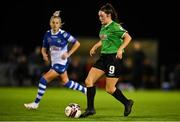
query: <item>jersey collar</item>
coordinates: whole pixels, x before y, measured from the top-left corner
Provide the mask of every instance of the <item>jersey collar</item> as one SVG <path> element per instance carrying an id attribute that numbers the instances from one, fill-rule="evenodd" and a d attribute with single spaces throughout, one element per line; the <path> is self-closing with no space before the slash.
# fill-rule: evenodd
<path id="1" fill-rule="evenodd" d="M 54 34 L 51 28 L 51 35 L 57 35 L 60 31 L 61 33 L 61 29 L 60 29 L 55 33 Z"/>
<path id="2" fill-rule="evenodd" d="M 113 21 L 110 21 L 107 25 L 103 26 L 105 27 L 109 26 Z"/>

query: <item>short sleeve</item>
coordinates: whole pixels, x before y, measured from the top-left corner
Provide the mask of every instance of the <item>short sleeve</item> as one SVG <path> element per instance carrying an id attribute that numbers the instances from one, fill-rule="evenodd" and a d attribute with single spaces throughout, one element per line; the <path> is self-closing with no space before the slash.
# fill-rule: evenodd
<path id="1" fill-rule="evenodd" d="M 75 39 L 77 38 L 75 38 L 70 34 L 66 32 L 64 32 L 63 35 L 64 38 L 69 42 L 74 44 L 77 40 Z"/>
<path id="2" fill-rule="evenodd" d="M 43 41 L 42 47 L 47 48 L 49 47 L 48 40 L 48 33 L 46 32 L 44 36 Z"/>

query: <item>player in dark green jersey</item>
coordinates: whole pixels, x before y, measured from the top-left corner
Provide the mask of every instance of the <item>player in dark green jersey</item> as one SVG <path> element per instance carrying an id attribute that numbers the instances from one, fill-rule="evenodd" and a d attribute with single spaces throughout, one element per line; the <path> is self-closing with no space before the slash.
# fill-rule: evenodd
<path id="1" fill-rule="evenodd" d="M 96 93 L 96 90 L 94 85 L 99 78 L 104 75 L 106 76 L 106 91 L 114 97 L 124 105 L 124 116 L 128 116 L 131 112 L 132 107 L 133 103 L 133 100 L 129 99 L 126 98 L 121 91 L 117 88 L 116 87 L 116 83 L 117 83 L 121 73 L 122 63 L 122 61 L 124 50 L 131 40 L 131 36 L 128 33 L 119 23 L 115 22 L 117 18 L 117 14 L 115 10 L 111 4 L 107 3 L 107 4 L 101 7 L 98 13 L 100 22 L 101 22 L 102 26 L 99 34 L 100 38 L 100 41 L 95 44 L 90 51 L 90 53 L 91 57 L 94 53 L 95 55 L 96 50 L 101 47 L 101 53 L 100 57 L 93 66 L 90 70 L 88 75 L 85 81 L 85 83 L 87 87 L 87 107 L 85 111 L 81 116 L 82 117 L 87 117 L 87 116 L 95 114 L 94 102 L 94 98 Z"/>

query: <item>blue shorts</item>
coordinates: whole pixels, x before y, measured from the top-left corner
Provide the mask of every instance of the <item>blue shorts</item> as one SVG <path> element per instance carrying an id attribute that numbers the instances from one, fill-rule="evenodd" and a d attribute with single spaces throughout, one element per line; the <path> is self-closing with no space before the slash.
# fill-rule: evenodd
<path id="1" fill-rule="evenodd" d="M 50 68 L 56 71 L 57 73 L 61 74 L 65 72 L 66 70 L 67 72 L 68 62 L 66 65 L 56 64 L 55 64 Z"/>

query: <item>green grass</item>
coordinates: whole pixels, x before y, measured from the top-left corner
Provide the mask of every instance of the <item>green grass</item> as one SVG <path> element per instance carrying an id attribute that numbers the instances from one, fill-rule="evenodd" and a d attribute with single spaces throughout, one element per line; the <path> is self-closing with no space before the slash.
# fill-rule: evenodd
<path id="1" fill-rule="evenodd" d="M 24 108 L 23 104 L 29 102 L 33 101 L 36 95 L 37 89 L 28 87 L 24 88 L 4 87 L 0 87 L 0 120 L 3 121 L 30 121 L 28 120 L 35 121 L 180 121 L 180 91 L 142 91 L 144 90 L 133 92 L 123 92 L 128 98 L 132 98 L 135 102 L 132 112 L 128 117 L 123 117 L 123 111 L 124 109 L 122 104 L 121 104 L 103 90 L 98 89 L 96 93 L 95 101 L 96 111 L 96 115 L 85 118 L 76 119 L 68 118 L 64 115 L 64 110 L 67 105 L 72 102 L 78 103 L 81 107 L 83 112 L 86 107 L 86 97 L 82 93 L 75 91 L 67 89 L 59 88 L 48 88 L 41 102 L 38 110 L 28 110 Z"/>

